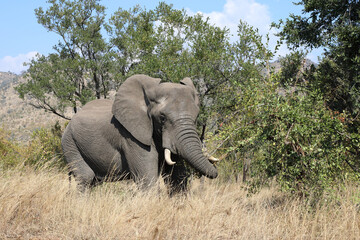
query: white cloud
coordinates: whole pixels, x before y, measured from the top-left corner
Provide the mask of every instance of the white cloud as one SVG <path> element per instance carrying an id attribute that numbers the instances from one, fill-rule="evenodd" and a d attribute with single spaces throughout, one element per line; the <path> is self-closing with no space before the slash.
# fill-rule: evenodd
<path id="1" fill-rule="evenodd" d="M 217 26 L 221 27 L 225 27 L 229 29 L 231 35 L 231 41 L 237 41 L 237 35 L 238 25 L 241 19 L 246 22 L 251 26 L 255 27 L 259 30 L 259 34 L 263 36 L 263 42 L 266 43 L 266 35 L 269 34 L 269 47 L 271 51 L 274 51 L 277 44 L 278 38 L 274 34 L 278 31 L 275 29 L 270 29 L 271 23 L 273 20 L 270 13 L 269 8 L 267 5 L 256 2 L 256 0 L 227 0 L 221 12 L 216 11 L 209 13 L 199 12 L 205 17 L 209 17 L 209 21 Z M 280 56 L 284 56 L 290 52 L 285 44 L 278 49 L 275 59 Z M 188 10 L 189 14 L 193 15 L 194 13 Z"/>
<path id="2" fill-rule="evenodd" d="M 220 27 L 226 27 L 230 29 L 230 32 L 233 36 L 232 40 L 236 35 L 238 26 L 240 19 L 247 22 L 250 25 L 255 27 L 259 29 L 260 34 L 264 35 L 268 33 L 270 27 L 271 21 L 270 13 L 267 5 L 262 4 L 258 3 L 254 0 L 227 0 L 222 11 L 220 12 L 202 13 L 205 17 L 209 17 L 210 22 Z"/>
<path id="3" fill-rule="evenodd" d="M 28 62 L 33 58 L 36 56 L 37 52 L 33 51 L 25 54 L 18 54 L 20 55 L 14 57 L 12 56 L 6 56 L 1 59 L 0 60 L 0 71 L 3 72 L 7 72 L 9 71 L 14 73 L 19 74 L 23 71 L 27 70 L 28 67 L 23 65 L 24 62 Z"/>

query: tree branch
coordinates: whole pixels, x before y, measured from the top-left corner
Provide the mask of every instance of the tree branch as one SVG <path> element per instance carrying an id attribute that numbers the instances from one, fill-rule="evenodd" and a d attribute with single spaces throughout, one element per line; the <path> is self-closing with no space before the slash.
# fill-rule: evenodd
<path id="1" fill-rule="evenodd" d="M 48 103 L 44 102 L 41 102 L 44 104 L 41 104 L 37 105 L 31 102 L 28 103 L 28 104 L 38 109 L 43 109 L 49 111 L 62 118 L 67 120 L 71 120 L 72 119 L 65 116 L 65 115 L 58 112 L 57 112 L 55 108 L 51 107 Z"/>

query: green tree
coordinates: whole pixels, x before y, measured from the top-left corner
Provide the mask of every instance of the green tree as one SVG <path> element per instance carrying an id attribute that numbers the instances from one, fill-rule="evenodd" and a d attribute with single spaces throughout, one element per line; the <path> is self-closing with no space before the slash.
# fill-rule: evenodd
<path id="1" fill-rule="evenodd" d="M 263 68 L 265 59 L 270 57 L 269 53 L 261 42 L 261 37 L 256 30 L 244 22 L 239 22 L 239 40 L 234 43 L 230 43 L 230 34 L 228 29 L 217 27 L 209 23 L 208 19 L 199 14 L 188 16 L 185 10 L 178 10 L 163 2 L 154 10 L 146 10 L 138 6 L 128 11 L 120 9 L 111 17 L 112 37 L 110 41 L 114 44 L 118 63 L 123 67 L 119 73 L 119 80 L 125 79 L 129 75 L 136 73 L 142 73 L 161 78 L 165 81 L 177 82 L 185 77 L 190 77 L 194 80 L 200 94 L 202 113 L 198 121 L 200 126 L 205 126 L 215 107 L 224 109 L 231 107 L 230 99 L 233 94 L 229 90 L 236 91 L 237 85 L 241 82 L 245 83 L 247 78 L 258 76 Z"/>
<path id="2" fill-rule="evenodd" d="M 17 89 L 21 98 L 32 99 L 31 104 L 36 107 L 45 109 L 65 118 L 64 109 L 69 106 L 76 112 L 78 107 L 90 100 L 96 98 L 107 97 L 109 88 L 112 60 L 109 46 L 102 35 L 101 31 L 105 23 L 105 8 L 99 4 L 99 0 L 78 0 L 74 1 L 64 0 L 49 0 L 50 7 L 46 11 L 41 7 L 35 10 L 38 22 L 48 30 L 59 35 L 61 40 L 54 47 L 55 52 L 47 56 L 38 56 L 29 63 L 29 69 L 26 75 L 28 81 L 20 85 Z"/>
<path id="3" fill-rule="evenodd" d="M 230 64 L 227 64 L 227 71 L 224 75 L 227 80 L 226 85 L 221 88 L 217 93 L 218 103 L 216 107 L 218 113 L 226 118 L 226 114 L 232 114 L 236 105 L 238 105 L 239 96 L 234 93 L 242 92 L 246 89 L 248 84 L 254 81 L 260 81 L 257 83 L 262 84 L 270 73 L 269 62 L 272 58 L 273 54 L 263 42 L 263 36 L 260 35 L 257 29 L 244 22 L 241 19 L 238 25 L 237 39 L 230 47 L 231 59 Z"/>
<path id="4" fill-rule="evenodd" d="M 177 82 L 185 77 L 191 77 L 195 82 L 200 94 L 202 109 L 199 124 L 205 126 L 214 106 L 224 104 L 224 99 L 230 99 L 231 93 L 224 90 L 236 87 L 237 83 L 242 82 L 247 78 L 259 75 L 262 68 L 261 64 L 268 52 L 260 43 L 261 38 L 255 29 L 243 22 L 239 23 L 239 41 L 233 44 L 229 42 L 230 35 L 228 29 L 216 27 L 200 14 L 189 16 L 184 9 L 178 10 L 161 1 L 155 10 L 147 10 L 137 6 L 127 11 L 120 9 L 110 18 L 109 24 L 105 23 L 105 8 L 100 5 L 98 0 L 50 0 L 50 7 L 45 12 L 41 7 L 35 10 L 39 23 L 49 30 L 58 34 L 62 40 L 53 48 L 57 51 L 47 56 L 39 56 L 31 61 L 27 75 L 28 81 L 17 88 L 21 98 L 31 99 L 30 103 L 36 107 L 45 109 L 65 118 L 64 110 L 70 106 L 76 112 L 78 107 L 95 98 L 106 98 L 109 88 L 119 84 L 128 77 L 137 73 L 147 74 L 168 81 Z M 109 34 L 108 43 L 102 35 L 103 32 Z"/>
<path id="5" fill-rule="evenodd" d="M 227 116 L 227 122 L 214 138 L 222 143 L 224 153 L 232 160 L 234 155 L 239 159 L 251 158 L 251 177 L 249 181 L 252 190 L 268 184 L 272 180 L 276 180 L 283 190 L 294 192 L 308 196 L 312 195 L 319 196 L 326 191 L 330 190 L 335 183 L 350 179 L 358 179 L 359 175 L 351 168 L 356 168 L 356 155 L 348 154 L 353 144 L 358 144 L 359 137 L 353 136 L 353 140 L 349 139 L 347 127 L 345 123 L 345 114 L 336 113 L 325 107 L 321 92 L 301 87 L 284 89 L 279 93 L 280 87 L 281 71 L 264 82 L 259 79 L 254 79 L 245 85 L 241 94 L 236 93 L 238 102 L 233 113 Z M 236 174 L 243 165 L 238 162 L 232 162 L 232 168 L 237 168 Z M 228 162 L 224 162 L 219 168 L 231 169 Z M 223 176 L 232 174 L 226 171 Z"/>
<path id="6" fill-rule="evenodd" d="M 322 90 L 329 106 L 334 110 L 341 112 L 348 111 L 355 119 L 360 112 L 360 100 L 359 96 L 360 86 L 360 1 L 356 0 L 343 1 L 343 0 L 303 0 L 296 4 L 303 5 L 303 16 L 291 15 L 285 22 L 281 21 L 278 27 L 282 28 L 279 35 L 285 40 L 290 47 L 297 48 L 304 46 L 311 49 L 321 47 L 325 48 L 325 58 L 320 64 L 314 79 L 316 86 Z"/>
<path id="7" fill-rule="evenodd" d="M 301 51 L 295 51 L 283 57 L 280 57 L 279 61 L 281 66 L 280 78 L 280 82 L 283 87 L 288 86 L 294 86 L 295 88 L 296 85 L 304 83 L 303 75 L 302 72 L 307 70 L 305 65 L 306 61 L 305 57 L 307 57 L 305 53 Z"/>
<path id="8" fill-rule="evenodd" d="M 317 70 L 313 66 L 306 70 L 304 64 L 304 52 L 294 52 L 280 59 L 282 67 L 280 72 L 270 74 L 270 79 L 255 74 L 245 79 L 244 85 L 237 82 L 238 90 L 233 92 L 233 96 L 225 100 L 221 107 L 228 106 L 228 103 L 232 103 L 232 107 L 222 119 L 224 123 L 213 139 L 218 140 L 218 149 L 228 157 L 228 161 L 224 161 L 219 167 L 224 177 L 228 179 L 231 174 L 238 174 L 240 168 L 248 164 L 244 159 L 250 159 L 251 165 L 251 176 L 249 182 L 253 189 L 267 184 L 272 180 L 276 180 L 284 190 L 299 193 L 305 196 L 318 196 L 331 189 L 334 184 L 349 179 L 358 179 L 359 175 L 358 157 L 359 153 L 359 135 L 351 129 L 347 113 L 329 108 L 331 97 L 324 89 L 331 88 L 325 77 L 339 77 L 343 82 L 345 78 L 340 65 L 344 60 L 330 59 L 330 51 L 334 54 L 334 49 L 330 48 L 327 63 L 328 69 L 324 68 L 325 60 Z M 290 41 L 304 36 L 298 36 L 293 25 L 285 30 L 294 31 L 285 36 Z M 293 44 L 294 50 L 299 46 Z M 247 71 L 240 71 L 241 75 Z M 259 57 L 254 59 L 267 59 Z M 352 104 L 348 100 L 346 104 Z M 265 49 L 261 47 L 255 49 Z M 252 64 L 250 69 L 254 69 Z"/>
<path id="9" fill-rule="evenodd" d="M 131 74 L 138 73 L 147 74 L 155 77 L 159 77 L 164 81 L 178 82 L 185 77 L 191 77 L 194 81 L 199 91 L 203 109 L 208 106 L 206 97 L 216 93 L 228 80 L 229 73 L 232 69 L 233 59 L 231 55 L 231 46 L 229 42 L 229 31 L 215 26 L 209 23 L 209 20 L 198 14 L 194 16 L 187 15 L 186 11 L 174 9 L 171 5 L 161 2 L 155 10 L 146 10 L 138 6 L 128 11 L 120 9 L 113 15 L 110 21 L 112 28 L 112 35 L 111 42 L 114 44 L 117 58 L 116 62 L 120 63 L 121 66 L 118 79 L 121 81 Z M 200 121 L 204 126 L 208 116 L 203 115 Z M 203 114 L 209 111 L 202 111 Z"/>

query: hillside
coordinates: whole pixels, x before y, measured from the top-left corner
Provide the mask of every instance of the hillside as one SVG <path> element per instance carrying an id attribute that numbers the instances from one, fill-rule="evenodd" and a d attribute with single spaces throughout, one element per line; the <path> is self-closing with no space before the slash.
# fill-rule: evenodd
<path id="1" fill-rule="evenodd" d="M 274 61 L 269 63 L 271 71 L 272 71 L 276 73 L 280 71 L 281 69 L 281 62 L 280 60 L 276 60 Z M 309 69 L 313 64 L 316 68 L 318 64 L 314 62 L 309 59 L 305 59 L 302 64 L 303 64 L 302 69 Z M 264 75 L 268 74 L 268 71 L 265 67 L 262 72 Z"/>
<path id="2" fill-rule="evenodd" d="M 25 142 L 29 140 L 33 131 L 38 128 L 50 126 L 56 123 L 56 121 L 64 122 L 64 120 L 54 115 L 55 114 L 48 113 L 41 109 L 37 109 L 27 104 L 21 99 L 19 98 L 17 93 L 14 88 L 18 84 L 26 80 L 21 76 L 11 73 L 0 72 L 0 127 L 1 127 L 11 132 L 11 136 L 14 140 L 19 141 Z"/>

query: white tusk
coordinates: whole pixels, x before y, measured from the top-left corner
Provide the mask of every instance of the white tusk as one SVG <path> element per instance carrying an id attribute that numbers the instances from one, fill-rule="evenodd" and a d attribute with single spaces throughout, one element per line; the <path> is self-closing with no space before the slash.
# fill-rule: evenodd
<path id="1" fill-rule="evenodd" d="M 207 158 L 209 159 L 208 160 L 211 162 L 219 162 L 220 160 L 220 159 L 213 157 L 215 156 L 211 156 Z"/>
<path id="2" fill-rule="evenodd" d="M 165 156 L 165 160 L 168 165 L 170 165 L 170 166 L 175 164 L 177 162 L 173 162 L 171 159 L 171 151 L 169 149 L 165 149 L 165 154 L 164 152 Z"/>

